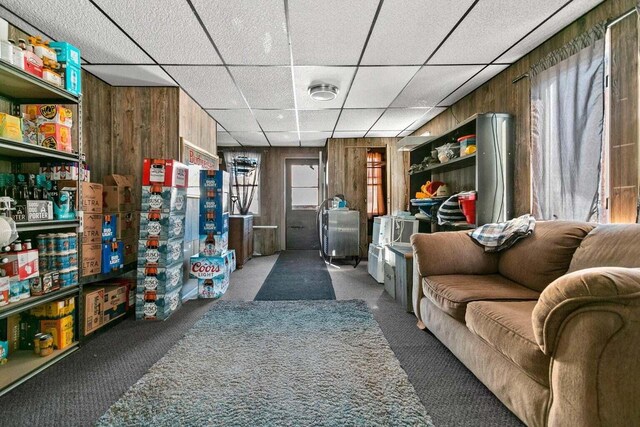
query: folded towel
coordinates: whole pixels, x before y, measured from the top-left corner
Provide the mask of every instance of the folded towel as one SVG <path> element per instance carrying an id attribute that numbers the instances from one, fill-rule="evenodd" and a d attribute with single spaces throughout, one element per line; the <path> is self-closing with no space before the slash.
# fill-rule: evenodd
<path id="1" fill-rule="evenodd" d="M 485 252 L 499 252 L 512 246 L 519 240 L 532 234 L 535 228 L 535 218 L 528 214 L 516 218 L 505 222 L 488 224 L 482 226 L 470 232 L 469 235 L 479 244 L 485 248 Z"/>

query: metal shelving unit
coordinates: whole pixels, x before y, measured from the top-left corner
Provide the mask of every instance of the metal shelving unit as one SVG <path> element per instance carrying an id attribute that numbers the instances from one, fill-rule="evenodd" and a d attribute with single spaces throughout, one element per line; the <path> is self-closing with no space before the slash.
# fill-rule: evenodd
<path id="1" fill-rule="evenodd" d="M 125 265 L 122 269 L 112 272 L 105 274 L 99 274 L 90 276 L 80 277 L 80 284 L 84 285 L 88 285 L 115 278 L 119 277 L 126 273 L 136 270 L 137 263 L 133 262 Z"/>
<path id="2" fill-rule="evenodd" d="M 24 162 L 31 163 L 49 160 L 59 160 L 77 162 L 82 167 L 83 154 L 82 111 L 82 97 L 70 93 L 9 64 L 0 60 L 0 98 L 10 103 L 14 114 L 19 115 L 21 104 L 53 103 L 77 106 L 75 122 L 78 130 L 77 153 L 68 153 L 0 137 L 0 160 L 10 160 L 12 164 Z M 31 351 L 21 350 L 9 355 L 9 363 L 0 367 L 0 395 L 2 395 L 78 349 L 80 315 L 83 311 L 82 283 L 75 286 L 63 288 L 45 295 L 32 297 L 0 308 L 0 320 L 26 311 L 39 305 L 65 297 L 74 296 L 76 300 L 76 309 L 74 330 L 76 339 L 72 345 L 62 350 L 55 350 L 52 355 L 45 357 L 34 355 Z M 79 242 L 81 238 L 80 219 L 76 220 L 31 222 L 16 223 L 19 233 L 34 233 L 66 229 L 77 229 Z M 76 183 L 78 201 L 82 198 L 82 187 Z M 82 259 L 81 245 L 78 245 L 78 260 Z M 79 263 L 79 277 L 81 277 L 81 263 Z"/>

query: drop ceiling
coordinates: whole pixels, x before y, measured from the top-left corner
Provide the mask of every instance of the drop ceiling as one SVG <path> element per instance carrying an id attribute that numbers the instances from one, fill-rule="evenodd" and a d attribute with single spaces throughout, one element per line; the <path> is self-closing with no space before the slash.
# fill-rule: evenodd
<path id="1" fill-rule="evenodd" d="M 76 44 L 82 51 L 84 69 L 114 86 L 180 86 L 218 122 L 218 146 L 324 146 L 327 138 L 380 137 L 403 137 L 409 134 L 510 65 L 603 0 L 363 0 L 163 0 L 160 8 L 157 0 L 0 0 L 0 16 L 23 30 Z M 327 102 L 313 101 L 306 90 L 315 83 L 328 83 L 339 87 L 336 99 Z"/>

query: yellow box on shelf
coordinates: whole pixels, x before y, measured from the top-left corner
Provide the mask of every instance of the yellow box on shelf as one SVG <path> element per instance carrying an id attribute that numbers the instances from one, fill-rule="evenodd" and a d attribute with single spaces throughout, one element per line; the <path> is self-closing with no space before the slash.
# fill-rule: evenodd
<path id="1" fill-rule="evenodd" d="M 69 315 L 59 319 L 49 320 L 40 320 L 40 330 L 44 333 L 50 333 L 53 337 L 54 347 L 59 350 L 67 347 L 73 343 L 73 316 Z"/>
<path id="2" fill-rule="evenodd" d="M 21 142 L 22 140 L 22 132 L 21 119 L 17 117 L 4 113 L 0 113 L 0 137 L 15 140 Z"/>
<path id="3" fill-rule="evenodd" d="M 75 297 L 71 297 L 60 300 L 40 305 L 31 309 L 30 312 L 33 316 L 40 318 L 60 318 L 72 314 L 75 308 Z"/>

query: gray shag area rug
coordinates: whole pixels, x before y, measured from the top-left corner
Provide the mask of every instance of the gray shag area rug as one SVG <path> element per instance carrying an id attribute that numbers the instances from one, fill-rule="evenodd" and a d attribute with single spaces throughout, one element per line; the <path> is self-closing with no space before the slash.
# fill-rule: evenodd
<path id="1" fill-rule="evenodd" d="M 103 415 L 98 422 L 98 426 L 200 426 L 204 425 L 245 426 L 432 426 L 430 418 L 364 301 L 347 301 L 291 301 L 219 302 L 198 321 L 189 332 Z"/>

